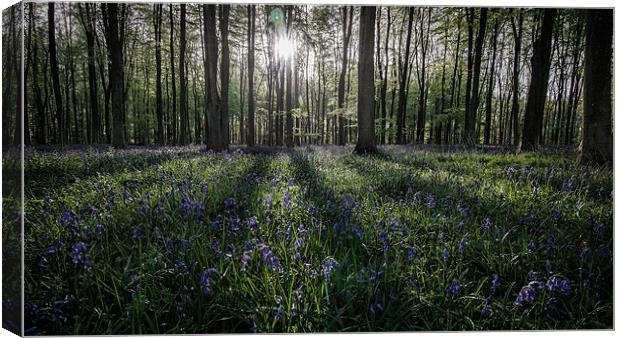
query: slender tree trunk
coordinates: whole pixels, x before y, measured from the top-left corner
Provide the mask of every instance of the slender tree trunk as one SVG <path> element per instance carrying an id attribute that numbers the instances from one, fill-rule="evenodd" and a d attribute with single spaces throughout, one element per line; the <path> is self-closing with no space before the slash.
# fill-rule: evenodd
<path id="1" fill-rule="evenodd" d="M 51 2 L 48 5 L 48 46 L 50 58 L 50 63 L 55 104 L 56 106 L 56 118 L 58 126 L 58 136 L 57 143 L 63 146 L 66 144 L 66 130 L 65 119 L 62 100 L 62 95 L 60 85 L 59 70 L 57 58 L 55 31 L 55 3 Z"/>
<path id="2" fill-rule="evenodd" d="M 255 18 L 256 10 L 255 5 L 248 5 L 248 25 L 247 30 L 248 52 L 248 118 L 247 141 L 248 146 L 253 146 L 255 143 L 255 110 L 254 87 L 254 75 L 255 57 L 254 53 L 255 43 Z"/>
<path id="3" fill-rule="evenodd" d="M 352 24 L 353 10 L 346 6 L 342 6 L 343 20 L 343 25 L 342 29 L 343 37 L 343 49 L 341 69 L 338 85 L 338 104 L 339 114 L 338 145 L 346 145 L 346 140 L 345 129 L 346 119 L 344 116 L 344 111 L 345 82 L 347 70 L 350 35 L 351 37 Z"/>
<path id="4" fill-rule="evenodd" d="M 520 150 L 524 151 L 536 149 L 540 142 L 540 137 L 542 129 L 542 125 L 549 78 L 552 36 L 556 11 L 557 10 L 549 8 L 544 10 L 543 21 L 540 35 L 536 40 L 533 47 L 532 66 L 531 77 L 526 106 L 523 132 Z"/>
<path id="5" fill-rule="evenodd" d="M 227 149 L 230 142 L 229 137 L 229 105 L 228 101 L 229 97 L 229 80 L 230 74 L 229 70 L 230 66 L 228 35 L 229 27 L 228 29 L 230 10 L 230 5 L 220 5 L 220 27 L 222 51 L 220 66 L 221 102 L 220 101 L 221 116 L 220 127 L 222 135 L 222 146 Z"/>
<path id="6" fill-rule="evenodd" d="M 486 145 L 490 144 L 491 131 L 492 125 L 492 103 L 494 87 L 494 75 L 497 46 L 497 37 L 498 33 L 499 25 L 498 19 L 495 19 L 493 29 L 493 43 L 492 50 L 491 66 L 489 78 L 489 83 L 487 92 L 486 103 L 485 132 L 484 130 L 484 144 Z"/>
<path id="7" fill-rule="evenodd" d="M 410 7 L 408 15 L 408 26 L 405 50 L 405 54 L 399 76 L 400 80 L 399 85 L 399 94 L 397 118 L 396 142 L 399 144 L 405 144 L 405 136 L 403 131 L 405 122 L 406 104 L 407 94 L 406 90 L 408 77 L 409 55 L 410 49 L 411 37 L 413 25 L 414 8 Z"/>

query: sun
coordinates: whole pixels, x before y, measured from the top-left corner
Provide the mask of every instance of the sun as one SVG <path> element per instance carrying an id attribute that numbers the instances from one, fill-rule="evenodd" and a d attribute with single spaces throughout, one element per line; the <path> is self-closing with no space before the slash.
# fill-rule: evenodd
<path id="1" fill-rule="evenodd" d="M 275 51 L 277 56 L 283 58 L 283 59 L 287 59 L 291 58 L 294 54 L 295 53 L 296 45 L 294 41 L 289 38 L 285 36 L 281 37 L 276 41 L 275 46 Z"/>

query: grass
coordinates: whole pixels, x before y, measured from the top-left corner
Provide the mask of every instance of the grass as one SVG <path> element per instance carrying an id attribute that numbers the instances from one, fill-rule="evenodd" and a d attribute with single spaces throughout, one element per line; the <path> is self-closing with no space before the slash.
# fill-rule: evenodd
<path id="1" fill-rule="evenodd" d="M 612 214 L 612 169 L 579 166 L 567 155 L 539 154 L 508 155 L 457 152 L 445 153 L 396 146 L 382 148 L 382 155 L 371 157 L 352 156 L 350 147 L 306 147 L 268 154 L 206 153 L 197 147 L 46 153 L 30 152 L 26 160 L 25 327 L 32 334 L 94 334 L 439 330 L 613 328 Z"/>

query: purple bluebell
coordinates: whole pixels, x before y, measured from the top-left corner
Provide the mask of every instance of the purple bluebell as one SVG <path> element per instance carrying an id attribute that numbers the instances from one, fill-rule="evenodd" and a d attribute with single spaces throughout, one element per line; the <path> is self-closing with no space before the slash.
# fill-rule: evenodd
<path id="1" fill-rule="evenodd" d="M 606 258 L 610 257 L 611 253 L 608 245 L 603 245 L 599 247 L 597 251 L 597 255 L 601 257 Z"/>
<path id="2" fill-rule="evenodd" d="M 465 234 L 462 238 L 459 243 L 459 248 L 458 246 L 457 252 L 462 254 L 464 251 L 466 243 L 467 234 Z"/>
<path id="3" fill-rule="evenodd" d="M 496 274 L 494 274 L 491 283 L 491 289 L 493 293 L 499 288 L 500 284 L 499 280 L 499 276 Z"/>
<path id="4" fill-rule="evenodd" d="M 606 234 L 606 230 L 604 225 L 600 223 L 595 220 L 593 220 L 593 229 L 594 233 L 601 237 L 605 235 Z"/>
<path id="5" fill-rule="evenodd" d="M 528 280 L 535 280 L 539 273 L 535 271 L 532 271 L 528 272 Z"/>
<path id="6" fill-rule="evenodd" d="M 209 296 L 212 292 L 212 283 L 213 277 L 215 277 L 219 276 L 219 274 L 218 270 L 214 268 L 210 268 L 210 269 L 205 270 L 201 276 L 199 283 L 202 288 L 203 293 Z"/>
<path id="7" fill-rule="evenodd" d="M 484 229 L 488 231 L 491 227 L 492 226 L 492 222 L 490 218 L 489 217 L 485 217 L 482 223 Z"/>
<path id="8" fill-rule="evenodd" d="M 549 291 L 558 291 L 565 295 L 569 295 L 570 294 L 572 290 L 570 285 L 570 281 L 567 278 L 555 275 L 551 277 L 550 277 L 547 282 L 547 287 Z"/>
<path id="9" fill-rule="evenodd" d="M 88 245 L 83 242 L 78 242 L 80 243 L 74 244 L 71 248 L 70 255 L 74 264 L 78 264 L 82 266 L 82 268 L 89 270 L 91 266 L 91 261 L 90 256 L 87 255 L 86 252 Z"/>
<path id="10" fill-rule="evenodd" d="M 528 242 L 527 249 L 528 253 L 533 253 L 536 249 L 535 243 L 531 240 Z"/>
<path id="11" fill-rule="evenodd" d="M 278 309 L 277 307 L 277 312 L 274 318 L 275 321 L 279 321 L 284 313 L 284 307 L 283 309 L 282 305 L 279 305 Z"/>
<path id="12" fill-rule="evenodd" d="M 427 207 L 431 209 L 434 209 L 436 206 L 436 202 L 433 196 L 429 194 L 427 198 Z"/>
<path id="13" fill-rule="evenodd" d="M 481 315 L 482 317 L 486 317 L 489 316 L 490 312 L 491 312 L 491 308 L 489 304 L 487 303 L 485 303 L 482 308 L 481 311 Z"/>
<path id="14" fill-rule="evenodd" d="M 237 204 L 237 203 L 235 199 L 231 197 L 232 198 L 227 198 L 224 202 L 225 207 L 229 209 L 233 209 Z"/>
<path id="15" fill-rule="evenodd" d="M 449 254 L 449 250 L 447 245 L 444 245 L 443 256 L 443 261 L 446 262 L 448 261 L 450 255 Z"/>
<path id="16" fill-rule="evenodd" d="M 291 207 L 291 197 L 288 191 L 289 190 L 285 191 L 283 199 L 283 202 L 286 209 L 290 209 Z"/>
<path id="17" fill-rule="evenodd" d="M 523 286 L 520 291 L 514 303 L 514 304 L 519 306 L 523 305 L 524 302 L 533 302 L 535 298 L 536 294 L 536 292 L 534 288 L 528 285 L 529 286 Z"/>
<path id="18" fill-rule="evenodd" d="M 331 278 L 331 271 L 337 269 L 339 265 L 339 263 L 334 259 L 330 257 L 329 257 L 325 259 L 324 260 L 321 267 L 321 271 L 325 277 L 327 283 L 329 283 Z"/>
<path id="19" fill-rule="evenodd" d="M 410 246 L 409 248 L 407 257 L 409 261 L 413 260 L 413 259 L 418 253 L 418 249 L 414 246 Z"/>
<path id="20" fill-rule="evenodd" d="M 562 215 L 561 211 L 554 209 L 552 209 L 551 212 L 553 216 L 556 220 L 560 220 Z"/>
<path id="21" fill-rule="evenodd" d="M 283 269 L 282 265 L 271 249 L 266 245 L 261 243 L 257 245 L 257 250 L 261 252 L 262 258 L 264 263 L 265 262 L 269 268 L 275 271 L 279 272 L 283 272 L 284 269 Z"/>
<path id="22" fill-rule="evenodd" d="M 460 233 L 462 231 L 463 227 L 463 223 L 461 222 L 457 224 L 457 233 Z"/>
<path id="23" fill-rule="evenodd" d="M 462 288 L 461 282 L 457 279 L 454 279 L 446 291 L 446 296 L 451 298 L 461 292 Z"/>
<path id="24" fill-rule="evenodd" d="M 584 250 L 583 248 L 580 254 L 580 258 L 583 260 L 586 260 L 591 257 L 592 253 L 590 248 L 589 247 L 585 247 Z"/>
<path id="25" fill-rule="evenodd" d="M 246 271 L 247 269 L 247 267 L 251 259 L 251 257 L 247 252 L 243 254 L 241 258 L 241 271 Z"/>

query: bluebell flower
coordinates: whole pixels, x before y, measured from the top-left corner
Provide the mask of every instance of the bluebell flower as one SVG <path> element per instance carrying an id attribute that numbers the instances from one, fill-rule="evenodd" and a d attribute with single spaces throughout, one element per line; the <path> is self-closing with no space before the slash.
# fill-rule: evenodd
<path id="1" fill-rule="evenodd" d="M 451 298 L 461 292 L 462 288 L 461 282 L 457 279 L 454 279 L 451 283 L 449 287 L 446 291 L 446 296 Z"/>
<path id="2" fill-rule="evenodd" d="M 582 260 L 586 260 L 590 257 L 592 253 L 590 248 L 588 247 L 586 247 L 581 251 L 580 256 Z"/>
<path id="3" fill-rule="evenodd" d="M 241 258 L 241 271 L 246 271 L 248 265 L 251 259 L 251 257 L 248 253 L 244 253 Z"/>
<path id="4" fill-rule="evenodd" d="M 461 222 L 457 224 L 457 233 L 460 233 L 462 231 L 463 227 L 463 223 Z"/>
<path id="5" fill-rule="evenodd" d="M 534 271 L 530 271 L 529 273 L 528 271 L 528 280 L 535 280 L 537 276 L 539 273 Z"/>
<path id="6" fill-rule="evenodd" d="M 469 214 L 470 208 L 466 207 L 461 207 L 459 204 L 458 209 L 458 210 L 461 216 L 463 217 L 467 217 Z"/>
<path id="7" fill-rule="evenodd" d="M 533 302 L 535 298 L 536 294 L 535 289 L 532 287 L 528 285 L 529 286 L 523 286 L 520 291 L 514 303 L 514 304 L 519 306 L 523 305 L 524 302 Z"/>
<path id="8" fill-rule="evenodd" d="M 457 248 L 458 253 L 463 253 L 465 248 L 466 242 L 466 240 L 467 234 L 463 236 L 459 243 L 459 245 L 458 250 Z"/>
<path id="9" fill-rule="evenodd" d="M 527 246 L 527 249 L 528 253 L 533 253 L 536 249 L 536 247 L 533 241 L 531 240 L 530 240 Z"/>
<path id="10" fill-rule="evenodd" d="M 500 285 L 499 278 L 497 274 L 494 274 L 492 280 L 491 285 L 491 289 L 493 293 L 497 290 Z"/>
<path id="11" fill-rule="evenodd" d="M 382 241 L 386 241 L 388 240 L 388 236 L 387 232 L 383 231 L 381 231 L 378 236 L 378 239 Z"/>
<path id="12" fill-rule="evenodd" d="M 272 203 L 272 195 L 270 194 L 268 194 L 264 196 L 263 200 L 264 204 L 267 204 L 268 205 Z"/>
<path id="13" fill-rule="evenodd" d="M 444 245 L 443 256 L 443 261 L 446 262 L 448 261 L 449 257 L 449 250 L 447 246 L 448 245 Z"/>
<path id="14" fill-rule="evenodd" d="M 279 272 L 283 272 L 283 268 L 280 262 L 270 248 L 266 245 L 262 243 L 257 245 L 257 249 L 261 252 L 263 261 L 266 263 L 269 268 L 275 271 Z"/>
<path id="15" fill-rule="evenodd" d="M 283 199 L 284 205 L 286 209 L 290 209 L 291 207 L 291 197 L 288 191 L 289 190 L 285 191 Z"/>
<path id="16" fill-rule="evenodd" d="M 212 281 L 213 277 L 219 276 L 219 274 L 218 270 L 214 268 L 211 268 L 204 271 L 199 281 L 200 286 L 201 285 L 203 293 L 209 296 L 212 292 Z"/>
<path id="17" fill-rule="evenodd" d="M 259 224 L 258 220 L 256 216 L 251 216 L 247 221 L 248 227 L 250 230 L 254 230 L 258 228 L 258 224 Z"/>
<path id="18" fill-rule="evenodd" d="M 562 190 L 564 192 L 568 191 L 573 189 L 575 178 L 574 174 L 573 176 L 570 177 L 568 181 L 566 180 L 563 181 Z"/>
<path id="19" fill-rule="evenodd" d="M 487 303 L 485 303 L 482 308 L 481 311 L 481 315 L 482 317 L 486 317 L 490 314 L 491 310 L 491 308 L 489 304 Z"/>
<path id="20" fill-rule="evenodd" d="M 602 237 L 603 236 L 606 234 L 606 230 L 603 224 L 600 223 L 595 220 L 593 220 L 593 230 L 597 235 Z"/>
<path id="21" fill-rule="evenodd" d="M 551 211 L 553 216 L 556 220 L 560 220 L 562 215 L 562 214 L 559 210 L 553 209 Z"/>
<path id="22" fill-rule="evenodd" d="M 558 291 L 565 295 L 569 295 L 571 292 L 570 282 L 567 278 L 555 275 L 551 277 L 550 277 L 547 282 L 547 288 L 552 292 L 557 290 Z"/>
<path id="23" fill-rule="evenodd" d="M 597 251 L 597 255 L 604 258 L 610 257 L 611 254 L 610 251 L 609 247 L 607 245 L 603 245 L 599 247 Z"/>
<path id="24" fill-rule="evenodd" d="M 87 244 L 83 243 L 84 242 L 79 242 L 71 247 L 70 255 L 73 263 L 81 265 L 83 269 L 89 270 L 91 266 L 91 260 L 89 256 L 85 252 L 88 248 Z"/>
<path id="25" fill-rule="evenodd" d="M 333 230 L 334 232 L 338 232 L 344 230 L 344 224 L 340 222 L 335 222 L 333 226 Z"/>
<path id="26" fill-rule="evenodd" d="M 284 307 L 283 309 L 282 305 L 279 305 L 278 309 L 277 307 L 277 312 L 274 318 L 275 321 L 279 321 L 284 313 Z"/>
<path id="27" fill-rule="evenodd" d="M 485 217 L 482 223 L 484 229 L 486 230 L 490 230 L 491 226 L 492 226 L 492 222 L 490 218 L 489 217 Z"/>
<path id="28" fill-rule="evenodd" d="M 543 283 L 539 281 L 533 280 L 528 283 L 528 287 L 529 286 L 533 288 L 543 289 L 544 288 L 544 284 Z"/>
<path id="29" fill-rule="evenodd" d="M 427 198 L 427 207 L 431 209 L 434 209 L 436 206 L 436 202 L 433 196 L 429 194 Z"/>
<path id="30" fill-rule="evenodd" d="M 413 259 L 418 253 L 418 249 L 414 246 L 410 246 L 409 248 L 407 257 L 409 261 L 413 260 Z"/>
<path id="31" fill-rule="evenodd" d="M 235 199 L 231 197 L 232 198 L 227 198 L 224 202 L 226 208 L 231 209 L 233 209 L 235 207 L 237 203 Z"/>
<path id="32" fill-rule="evenodd" d="M 141 230 L 137 227 L 135 227 L 135 226 L 131 228 L 131 233 L 133 238 L 137 239 L 141 239 L 142 238 L 142 234 Z"/>
<path id="33" fill-rule="evenodd" d="M 338 268 L 339 264 L 336 260 L 330 257 L 329 257 L 325 259 L 324 260 L 321 267 L 321 271 L 325 277 L 327 283 L 330 283 L 331 271 Z"/>

